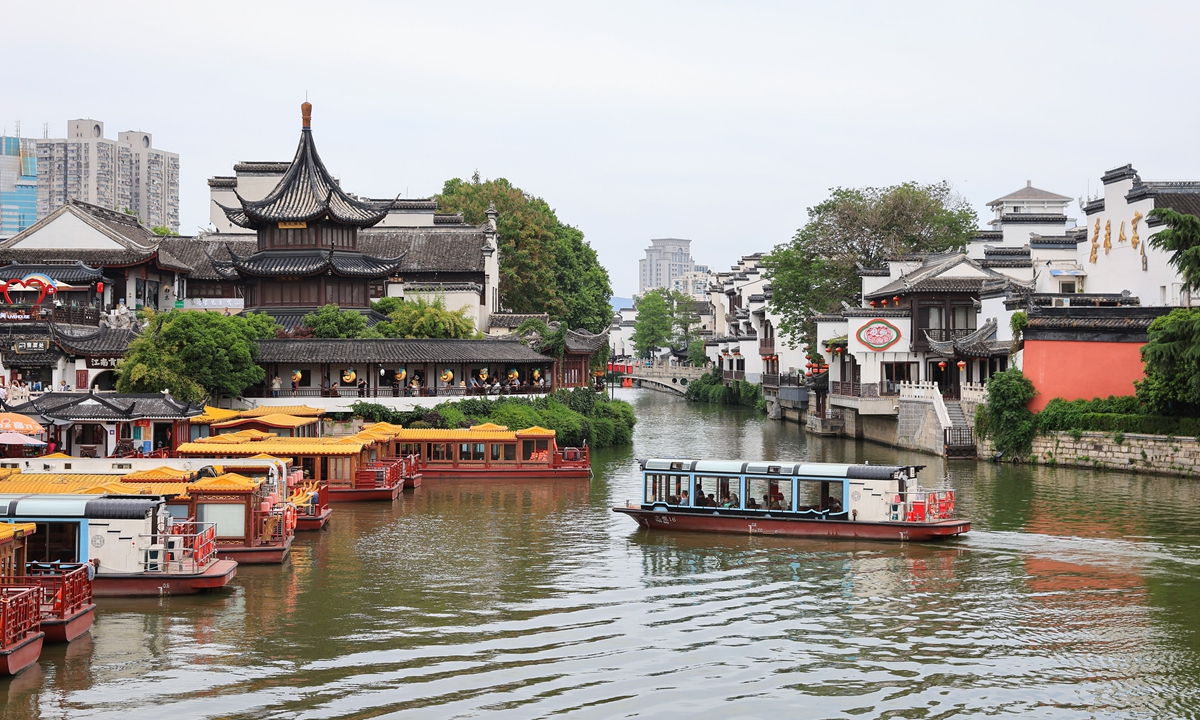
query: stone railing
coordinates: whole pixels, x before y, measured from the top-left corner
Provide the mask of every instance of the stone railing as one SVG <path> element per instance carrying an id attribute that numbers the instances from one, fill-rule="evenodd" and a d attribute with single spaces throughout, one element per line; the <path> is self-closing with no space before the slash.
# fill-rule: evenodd
<path id="1" fill-rule="evenodd" d="M 962 383 L 960 387 L 960 400 L 965 403 L 985 404 L 987 400 L 986 384 Z"/>
<path id="2" fill-rule="evenodd" d="M 708 369 L 689 366 L 664 367 L 658 366 L 651 367 L 639 366 L 634 368 L 633 377 L 640 377 L 658 379 L 687 378 L 692 381 L 708 373 Z"/>
<path id="3" fill-rule="evenodd" d="M 932 403 L 936 412 L 940 426 L 944 429 L 953 426 L 939 386 L 932 382 L 917 382 L 915 383 L 899 383 L 899 393 L 901 402 L 906 400 Z"/>

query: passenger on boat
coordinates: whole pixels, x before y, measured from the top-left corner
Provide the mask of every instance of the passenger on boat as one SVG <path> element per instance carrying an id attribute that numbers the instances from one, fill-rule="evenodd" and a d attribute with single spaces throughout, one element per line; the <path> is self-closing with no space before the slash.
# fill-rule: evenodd
<path id="1" fill-rule="evenodd" d="M 687 506 L 689 503 L 689 493 L 685 489 L 682 493 L 678 504 Z"/>
<path id="2" fill-rule="evenodd" d="M 722 507 L 727 508 L 735 508 L 739 507 L 739 499 L 736 493 L 733 493 L 726 496 Z"/>
<path id="3" fill-rule="evenodd" d="M 754 497 L 749 497 L 746 505 L 747 509 L 760 509 Z"/>
<path id="4" fill-rule="evenodd" d="M 708 493 L 706 505 L 709 507 L 718 507 L 718 504 L 713 493 Z"/>
<path id="5" fill-rule="evenodd" d="M 843 509 L 841 503 L 838 499 L 830 497 L 827 506 L 827 510 L 832 513 L 841 513 Z"/>

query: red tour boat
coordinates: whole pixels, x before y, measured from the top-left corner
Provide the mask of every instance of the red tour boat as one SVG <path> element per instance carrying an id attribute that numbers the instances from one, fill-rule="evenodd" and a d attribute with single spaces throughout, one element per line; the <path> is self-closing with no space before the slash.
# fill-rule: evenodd
<path id="1" fill-rule="evenodd" d="M 881 540 L 924 541 L 955 536 L 970 531 L 970 521 L 954 518 L 954 491 L 924 489 L 915 481 L 922 466 L 901 466 L 654 459 L 642 461 L 644 489 L 643 502 L 613 509 L 630 516 L 646 529 L 771 535 L 787 537 L 825 537 Z"/>
<path id="2" fill-rule="evenodd" d="M 532 478 L 587 478 L 591 476 L 590 455 L 588 446 L 558 448 L 555 430 L 535 426 L 514 431 L 500 425 L 487 423 L 464 429 L 401 429 L 396 426 L 389 426 L 394 439 L 396 455 L 416 455 L 422 462 L 421 472 L 426 479 L 481 478 L 495 479 L 507 477 Z M 365 428 L 370 431 L 387 424 L 382 423 Z"/>

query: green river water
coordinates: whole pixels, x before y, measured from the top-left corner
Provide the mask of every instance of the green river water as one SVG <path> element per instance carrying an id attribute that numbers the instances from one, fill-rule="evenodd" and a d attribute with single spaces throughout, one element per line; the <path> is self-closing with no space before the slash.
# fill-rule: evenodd
<path id="1" fill-rule="evenodd" d="M 68 646 L 47 646 L 38 665 L 1 685 L 5 718 L 412 718 L 677 717 L 699 718 L 1200 717 L 1200 482 L 1094 470 L 949 461 L 862 442 L 806 437 L 796 425 L 769 421 L 744 409 L 700 406 L 650 391 L 624 390 L 640 417 L 633 446 L 594 454 L 595 479 L 588 481 L 429 482 L 392 504 L 338 505 L 328 532 L 301 534 L 285 566 L 242 566 L 231 590 L 220 594 L 158 599 L 101 599 L 92 634 Z M 640 496 L 636 457 L 663 456 L 926 464 L 924 484 L 947 476 L 974 530 L 962 538 L 937 544 L 883 544 L 733 536 L 648 534 L 609 508 Z"/>

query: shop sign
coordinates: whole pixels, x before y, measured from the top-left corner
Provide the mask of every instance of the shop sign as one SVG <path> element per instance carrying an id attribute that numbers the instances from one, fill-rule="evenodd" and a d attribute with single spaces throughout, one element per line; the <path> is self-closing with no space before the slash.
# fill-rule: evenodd
<path id="1" fill-rule="evenodd" d="M 20 340 L 15 342 L 13 348 L 15 353 L 27 354 L 47 352 L 49 348 L 49 340 Z"/>
<path id="2" fill-rule="evenodd" d="M 874 319 L 862 326 L 856 334 L 859 341 L 869 348 L 875 351 L 883 351 L 895 344 L 901 339 L 901 332 L 896 326 L 883 319 Z"/>
<path id="3" fill-rule="evenodd" d="M 27 322 L 34 320 L 31 310 L 15 309 L 0 311 L 0 321 Z"/>
<path id="4" fill-rule="evenodd" d="M 111 369 L 116 368 L 121 358 L 120 356 L 113 356 L 103 357 L 90 356 L 86 357 L 88 369 Z"/>

